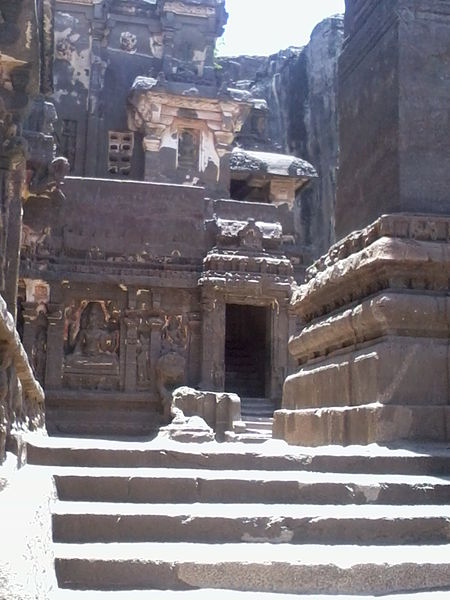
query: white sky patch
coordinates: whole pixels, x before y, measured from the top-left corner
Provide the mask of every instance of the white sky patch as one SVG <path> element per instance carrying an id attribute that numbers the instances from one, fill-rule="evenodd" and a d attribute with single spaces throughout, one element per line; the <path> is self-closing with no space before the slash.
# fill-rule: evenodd
<path id="1" fill-rule="evenodd" d="M 346 0 L 226 0 L 226 8 L 230 15 L 224 36 L 219 40 L 217 48 L 219 55 L 224 56 L 251 55 L 269 55 L 291 46 L 303 46 L 308 43 L 312 31 L 317 24 L 326 17 L 339 13 L 344 13 Z"/>

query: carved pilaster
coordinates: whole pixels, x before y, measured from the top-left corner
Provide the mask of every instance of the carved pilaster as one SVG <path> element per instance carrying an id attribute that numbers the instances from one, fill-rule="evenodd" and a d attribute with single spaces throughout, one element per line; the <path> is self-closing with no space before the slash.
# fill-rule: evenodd
<path id="1" fill-rule="evenodd" d="M 150 326 L 151 330 L 150 337 L 150 380 L 155 391 L 156 391 L 156 364 L 161 354 L 161 350 L 162 344 L 161 345 L 162 328 L 164 324 L 163 320 L 160 317 L 150 318 Z"/>
<path id="2" fill-rule="evenodd" d="M 58 389 L 62 387 L 64 347 L 64 306 L 61 304 L 49 304 L 47 317 L 48 321 L 47 342 L 47 359 L 45 380 L 46 382 L 46 389 Z"/>
<path id="3" fill-rule="evenodd" d="M 225 381 L 225 310 L 226 306 L 223 298 L 219 298 L 204 291 L 204 296 L 202 300 L 202 383 L 201 388 L 208 391 L 224 391 Z"/>
<path id="4" fill-rule="evenodd" d="M 23 319 L 24 323 L 23 338 L 23 344 L 25 349 L 28 356 L 31 357 L 34 339 L 35 337 L 35 327 L 36 315 L 37 303 L 27 302 L 23 304 Z"/>
<path id="5" fill-rule="evenodd" d="M 126 366 L 125 371 L 125 391 L 132 392 L 136 390 L 137 378 L 137 349 L 138 327 L 138 318 L 136 314 L 132 313 L 124 317 L 124 321 L 126 329 L 126 339 L 125 362 Z"/>

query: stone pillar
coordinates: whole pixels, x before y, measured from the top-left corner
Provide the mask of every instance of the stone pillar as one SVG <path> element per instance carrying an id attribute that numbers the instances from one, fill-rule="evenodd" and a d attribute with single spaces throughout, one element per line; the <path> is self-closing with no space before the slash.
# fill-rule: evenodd
<path id="1" fill-rule="evenodd" d="M 204 295 L 202 301 L 202 376 L 201 389 L 208 391 L 215 391 L 219 392 L 224 391 L 225 385 L 225 327 L 226 305 L 223 298 L 219 298 L 209 292 L 204 290 Z"/>
<path id="2" fill-rule="evenodd" d="M 47 320 L 48 318 L 46 376 L 45 374 L 46 389 L 60 389 L 62 386 L 64 355 L 64 305 L 51 303 L 48 306 Z"/>
<path id="3" fill-rule="evenodd" d="M 162 319 L 158 317 L 154 317 L 150 319 L 150 325 L 151 329 L 150 340 L 150 380 L 152 384 L 153 391 L 157 392 L 156 391 L 156 365 L 159 358 L 161 354 L 161 342 L 162 328 L 164 323 Z"/>
<path id="4" fill-rule="evenodd" d="M 272 356 L 270 398 L 279 405 L 281 399 L 284 380 L 287 375 L 288 353 L 287 345 L 289 337 L 289 316 L 288 312 L 289 306 L 289 298 L 284 299 L 279 299 L 272 310 L 272 330 L 271 334 L 272 340 Z"/>
<path id="5" fill-rule="evenodd" d="M 450 3 L 433 0 L 346 0 L 345 45 L 339 61 L 339 127 L 340 149 L 336 214 L 336 239 L 340 239 L 351 232 L 365 227 L 382 215 L 400 212 L 450 214 L 450 154 L 447 149 L 450 136 L 450 121 L 448 117 L 450 62 L 447 58 L 450 29 Z"/>
<path id="6" fill-rule="evenodd" d="M 85 169 L 86 176 L 97 177 L 106 171 L 106 143 L 99 138 L 103 132 L 103 108 L 104 100 L 103 95 L 104 81 L 107 64 L 103 59 L 103 54 L 105 31 L 104 8 L 102 3 L 98 3 L 93 5 L 92 36 L 91 61 L 91 69 L 89 87 L 89 102 L 87 120 L 87 139 L 89 142 L 86 146 Z"/>
<path id="7" fill-rule="evenodd" d="M 37 314 L 36 312 L 37 304 L 30 302 L 25 302 L 23 305 L 24 312 L 23 313 L 24 324 L 23 337 L 23 345 L 28 356 L 31 358 L 34 341 L 36 332 L 35 329 L 35 323 Z"/>
<path id="8" fill-rule="evenodd" d="M 385 443 L 403 440 L 450 440 L 450 307 L 448 293 L 450 277 L 450 171 L 448 101 L 449 62 L 446 58 L 450 36 L 450 4 L 431 0 L 347 0 L 346 41 L 339 65 L 340 162 L 336 216 L 337 236 L 346 236 L 307 271 L 306 283 L 295 292 L 292 307 L 303 327 L 291 340 L 290 348 L 299 370 L 285 381 L 282 410 L 275 414 L 274 435 L 291 443 L 307 445 Z"/>

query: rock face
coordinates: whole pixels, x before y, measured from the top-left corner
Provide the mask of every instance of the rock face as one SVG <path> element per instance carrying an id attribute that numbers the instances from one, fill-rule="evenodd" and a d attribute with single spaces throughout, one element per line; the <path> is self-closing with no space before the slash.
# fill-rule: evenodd
<path id="1" fill-rule="evenodd" d="M 245 56 L 219 59 L 224 81 L 241 82 L 240 85 L 252 90 L 254 96 L 265 99 L 268 106 L 268 115 L 266 131 L 267 144 L 271 150 L 291 153 L 306 159 L 318 170 L 319 179 L 302 192 L 295 216 L 301 231 L 301 242 L 305 252 L 305 262 L 324 253 L 334 241 L 334 219 L 338 149 L 337 120 L 337 60 L 343 44 L 343 16 L 335 16 L 324 20 L 314 30 L 309 44 L 303 48 L 289 48 L 269 57 L 259 57 Z"/>
<path id="2" fill-rule="evenodd" d="M 449 215 L 450 155 L 448 149 L 450 130 L 448 110 L 450 67 L 449 55 L 450 3 L 431 0 L 401 0 L 383 1 L 365 0 L 358 2 L 349 2 L 345 19 L 346 41 L 339 65 L 339 130 L 341 148 L 336 217 L 336 233 L 337 239 L 365 226 L 383 214 L 408 212 Z"/>
<path id="3" fill-rule="evenodd" d="M 345 21 L 346 42 L 339 60 L 339 104 L 340 162 L 336 208 L 336 236 L 346 235 L 306 272 L 306 283 L 295 292 L 292 307 L 304 329 L 290 340 L 290 349 L 298 364 L 298 372 L 285 379 L 282 410 L 275 413 L 274 436 L 303 445 L 385 443 L 421 439 L 445 442 L 450 439 L 450 408 L 448 395 L 450 326 L 448 315 L 448 296 L 450 267 L 449 238 L 449 153 L 443 140 L 448 138 L 448 86 L 444 89 L 448 67 L 448 42 L 450 31 L 450 9 L 441 2 L 348 0 Z"/>

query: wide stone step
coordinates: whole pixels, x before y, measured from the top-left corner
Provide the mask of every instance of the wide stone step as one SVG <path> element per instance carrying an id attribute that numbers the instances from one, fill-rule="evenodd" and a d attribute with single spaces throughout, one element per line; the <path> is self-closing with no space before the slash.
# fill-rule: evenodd
<path id="1" fill-rule="evenodd" d="M 298 471 L 375 473 L 429 474 L 450 474 L 450 449 L 445 445 L 432 445 L 414 446 L 409 449 L 400 448 L 392 450 L 378 446 L 360 447 L 327 447 L 315 449 L 289 447 L 282 442 L 274 441 L 262 451 L 235 444 L 196 444 L 182 445 L 167 441 L 164 446 L 161 440 L 117 441 L 71 438 L 44 438 L 34 435 L 25 437 L 29 464 L 68 466 L 111 467 L 199 468 L 207 468 L 211 470 L 233 469 L 237 471 L 250 470 Z"/>
<path id="2" fill-rule="evenodd" d="M 147 502 L 180 503 L 201 502 L 212 503 L 359 504 L 447 504 L 450 497 L 450 480 L 438 477 L 390 475 L 376 476 L 372 475 L 328 474 L 305 472 L 289 472 L 251 471 L 244 472 L 226 471 L 219 472 L 204 470 L 124 469 L 119 473 L 114 469 L 73 469 L 69 472 L 62 470 L 55 472 L 55 480 L 60 500 L 120 502 L 142 503 Z"/>
<path id="3" fill-rule="evenodd" d="M 213 545 L 173 543 L 112 544 L 55 544 L 56 572 L 60 587 L 74 589 L 132 590 L 141 589 L 161 589 L 184 590 L 195 588 L 213 588 L 245 591 L 302 594 L 383 594 L 400 592 L 433 590 L 450 588 L 450 546 L 333 546 L 311 545 L 306 546 L 261 544 L 227 544 Z"/>
<path id="4" fill-rule="evenodd" d="M 205 590 L 183 591 L 113 591 L 105 592 L 97 591 L 59 590 L 52 595 L 49 600 L 197 600 L 201 599 L 208 600 L 449 600 L 449 591 L 402 594 L 398 595 L 368 596 L 341 595 L 337 596 L 323 595 L 306 596 L 306 595 L 277 594 L 257 592 L 243 592 L 213 589 L 203 589 Z"/>
<path id="5" fill-rule="evenodd" d="M 245 542 L 307 544 L 355 543 L 384 544 L 395 543 L 401 540 L 403 544 L 450 543 L 450 506 L 405 506 L 349 505 L 345 506 L 281 505 L 207 505 L 203 504 L 166 505 L 68 502 L 59 502 L 55 508 L 53 515 L 53 537 L 55 541 L 70 543 L 103 542 L 199 542 L 232 543 Z"/>

